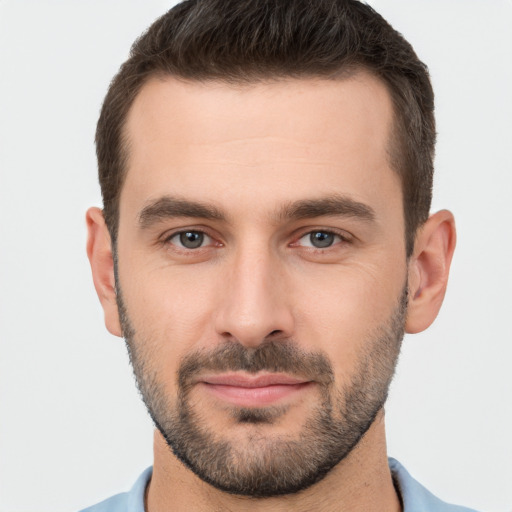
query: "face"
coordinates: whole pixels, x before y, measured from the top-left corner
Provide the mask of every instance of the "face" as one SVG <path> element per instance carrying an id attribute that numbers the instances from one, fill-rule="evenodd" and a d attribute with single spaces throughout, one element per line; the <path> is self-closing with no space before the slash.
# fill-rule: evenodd
<path id="1" fill-rule="evenodd" d="M 117 259 L 117 288 L 121 322 L 140 389 L 154 422 L 178 458 L 205 481 L 227 492 L 256 496 L 270 496 L 299 491 L 317 481 L 353 450 L 383 406 L 398 354 L 403 331 L 407 297 L 404 227 L 400 181 L 389 165 L 388 143 L 392 120 L 392 105 L 385 87 L 374 77 L 361 73 L 344 81 L 294 80 L 234 87 L 219 83 L 185 83 L 170 79 L 149 81 L 134 102 L 125 129 L 130 144 L 126 180 L 121 193 Z"/>

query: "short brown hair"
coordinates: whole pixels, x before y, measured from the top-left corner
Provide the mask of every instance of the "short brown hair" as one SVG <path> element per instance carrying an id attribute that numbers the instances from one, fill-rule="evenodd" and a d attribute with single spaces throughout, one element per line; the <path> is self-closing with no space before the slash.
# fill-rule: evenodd
<path id="1" fill-rule="evenodd" d="M 129 57 L 112 81 L 103 104 L 97 127 L 96 142 L 99 173 L 106 222 L 114 244 L 117 238 L 120 193 L 124 180 L 128 151 L 125 143 L 124 126 L 129 109 L 142 86 L 153 76 L 166 75 L 194 81 L 214 80 L 229 83 L 256 82 L 260 80 L 287 78 L 317 78 L 335 79 L 360 69 L 368 70 L 384 82 L 393 100 L 395 118 L 390 145 L 390 163 L 401 179 L 405 222 L 407 254 L 412 252 L 416 230 L 428 217 L 431 202 L 435 137 L 434 101 L 433 92 L 426 66 L 419 60 L 410 44 L 368 5 L 356 0 L 187 0 L 180 3 L 154 22 L 133 45 Z"/>

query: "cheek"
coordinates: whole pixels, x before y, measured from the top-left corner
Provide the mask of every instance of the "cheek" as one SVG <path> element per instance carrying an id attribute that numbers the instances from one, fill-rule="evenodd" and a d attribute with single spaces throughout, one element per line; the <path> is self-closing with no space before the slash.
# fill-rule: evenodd
<path id="1" fill-rule="evenodd" d="M 212 281 L 212 273 L 208 271 L 208 277 L 199 265 L 195 270 L 184 272 L 177 267 L 167 266 L 148 267 L 141 262 L 132 261 L 132 265 L 126 265 L 125 269 L 120 268 L 120 278 L 125 304 L 131 321 L 136 332 L 136 338 L 151 346 L 152 359 L 175 365 L 187 353 L 203 345 L 208 336 L 209 322 L 212 316 L 212 310 L 215 303 L 215 293 L 216 283 Z M 139 270 L 129 272 L 131 268 Z"/>
<path id="2" fill-rule="evenodd" d="M 153 380 L 168 398 L 176 396 L 178 391 L 177 374 L 180 363 L 184 356 L 198 348 L 197 344 L 204 336 L 206 330 L 205 319 L 208 315 L 201 315 L 201 300 L 195 295 L 178 290 L 175 282 L 170 286 L 163 277 L 155 280 L 148 278 L 141 282 L 123 287 L 123 296 L 130 321 L 135 332 L 132 342 L 139 358 L 139 378 Z"/>
<path id="3" fill-rule="evenodd" d="M 389 266 L 386 273 L 379 265 L 362 265 L 333 269 L 329 272 L 304 273 L 295 292 L 296 297 L 302 297 L 302 301 L 297 301 L 297 309 L 295 313 L 299 338 L 307 343 L 310 350 L 322 350 L 327 354 L 338 371 L 345 373 L 355 366 L 362 352 L 375 336 L 375 330 L 388 323 L 396 308 L 405 282 L 405 268 Z"/>

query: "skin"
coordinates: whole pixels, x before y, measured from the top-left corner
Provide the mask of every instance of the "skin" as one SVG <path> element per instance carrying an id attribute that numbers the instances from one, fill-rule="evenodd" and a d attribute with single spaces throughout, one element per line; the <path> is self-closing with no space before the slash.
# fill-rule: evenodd
<path id="1" fill-rule="evenodd" d="M 358 359 L 373 331 L 390 318 L 406 282 L 410 285 L 406 332 L 421 332 L 435 319 L 444 296 L 455 239 L 454 217 L 446 210 L 434 214 L 418 232 L 412 257 L 406 259 L 400 179 L 389 164 L 388 142 L 393 120 L 391 100 L 382 82 L 364 72 L 344 80 L 287 80 L 239 86 L 217 83 L 190 83 L 168 78 L 147 82 L 133 104 L 125 128 L 131 145 L 126 178 L 121 194 L 118 246 L 118 273 L 127 312 L 140 339 L 151 340 L 152 371 L 156 371 L 169 397 L 176 398 L 175 374 L 181 359 L 189 353 L 233 340 L 254 349 L 275 333 L 308 351 L 322 351 L 332 362 L 336 386 L 340 389 L 354 375 Z M 366 434 L 350 454 L 321 481 L 298 494 L 264 499 L 253 499 L 226 494 L 203 482 L 177 460 L 158 431 L 155 432 L 154 474 L 146 496 L 148 511 L 281 510 L 400 511 L 386 459 L 384 414 L 382 409 Z M 109 332 L 122 336 L 116 300 L 111 243 L 100 209 L 92 208 L 86 213 L 89 232 L 88 249 L 95 286 L 103 307 Z M 234 425 L 222 401 L 198 385 L 192 392 L 193 399 L 208 409 L 208 428 L 239 443 L 248 443 L 254 425 Z M 280 398 L 288 410 L 278 423 L 265 427 L 265 436 L 297 435 L 318 398 L 313 387 Z M 362 204 L 372 212 L 372 219 L 359 215 L 321 215 L 293 218 L 281 215 L 291 203 L 334 196 Z M 207 204 L 222 213 L 223 219 L 163 215 L 141 223 L 141 211 L 167 196 Z M 180 248 L 175 232 L 200 230 L 209 235 L 204 247 L 194 250 Z M 324 249 L 311 248 L 308 233 L 316 230 L 336 233 L 333 245 Z"/>

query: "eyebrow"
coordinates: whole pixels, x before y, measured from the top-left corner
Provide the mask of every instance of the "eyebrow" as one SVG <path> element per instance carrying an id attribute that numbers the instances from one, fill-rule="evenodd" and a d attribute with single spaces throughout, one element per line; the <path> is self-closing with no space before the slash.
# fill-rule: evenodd
<path id="1" fill-rule="evenodd" d="M 294 201 L 279 208 L 273 217 L 278 222 L 328 216 L 354 217 L 372 223 L 375 219 L 375 211 L 369 206 L 345 196 L 332 195 L 326 197 Z M 221 221 L 226 221 L 226 217 L 219 208 L 211 204 L 169 196 L 164 196 L 144 207 L 139 214 L 139 222 L 143 230 L 164 219 L 185 217 Z"/>
<path id="2" fill-rule="evenodd" d="M 317 199 L 309 199 L 292 202 L 279 209 L 276 215 L 276 219 L 281 220 L 298 220 L 317 217 L 326 216 L 354 217 L 367 222 L 371 222 L 375 221 L 375 211 L 370 206 L 341 195 L 333 195 Z"/>
<path id="3" fill-rule="evenodd" d="M 139 222 L 142 228 L 145 229 L 158 222 L 166 219 L 183 217 L 200 218 L 208 220 L 215 220 L 222 221 L 226 218 L 219 209 L 212 205 L 168 196 L 164 196 L 144 207 L 139 214 Z"/>

